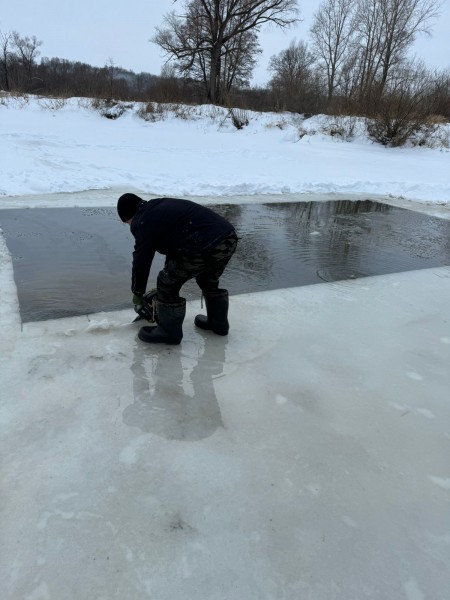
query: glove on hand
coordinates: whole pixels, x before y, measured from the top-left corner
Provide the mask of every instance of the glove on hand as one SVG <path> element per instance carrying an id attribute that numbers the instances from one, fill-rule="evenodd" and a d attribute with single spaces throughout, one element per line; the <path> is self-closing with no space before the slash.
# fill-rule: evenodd
<path id="1" fill-rule="evenodd" d="M 141 305 L 143 302 L 143 297 L 142 295 L 134 294 L 132 300 L 132 301 L 136 308 L 136 305 Z"/>

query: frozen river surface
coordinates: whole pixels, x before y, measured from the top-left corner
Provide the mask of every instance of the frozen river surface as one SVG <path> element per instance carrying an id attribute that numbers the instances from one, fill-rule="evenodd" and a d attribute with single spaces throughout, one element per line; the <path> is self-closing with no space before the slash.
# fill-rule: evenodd
<path id="1" fill-rule="evenodd" d="M 193 318 L 200 310 L 200 300 L 189 300 L 183 342 L 177 347 L 149 347 L 136 340 L 137 326 L 130 324 L 133 312 L 126 310 L 21 324 L 11 262 L 0 234 L 0 328 L 0 408 L 2 479 L 0 578 L 4 600 L 144 600 L 447 600 L 450 596 L 450 302 L 450 268 L 446 266 L 234 295 L 230 305 L 231 334 L 225 339 L 194 329 Z M 269 218 L 291 221 L 281 208 Z M 429 248 L 426 236 L 420 248 Z"/>

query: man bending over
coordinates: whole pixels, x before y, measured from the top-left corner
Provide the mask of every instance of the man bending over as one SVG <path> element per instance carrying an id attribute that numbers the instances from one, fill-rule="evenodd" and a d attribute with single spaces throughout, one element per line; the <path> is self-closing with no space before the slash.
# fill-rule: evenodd
<path id="1" fill-rule="evenodd" d="M 170 198 L 158 198 L 146 201 L 130 192 L 119 197 L 117 211 L 122 221 L 128 224 L 135 241 L 133 256 L 131 289 L 136 312 L 141 309 L 155 251 L 166 256 L 165 265 L 157 276 L 156 313 L 157 327 L 142 327 L 138 335 L 143 342 L 154 343 L 179 344 L 183 336 L 182 327 L 186 311 L 186 300 L 179 295 L 180 289 L 187 280 L 194 278 L 201 289 L 205 299 L 207 315 L 196 315 L 194 324 L 199 328 L 210 330 L 219 335 L 227 335 L 229 329 L 228 316 L 228 291 L 219 287 L 219 279 L 236 249 L 238 239 L 233 225 L 209 208 L 187 200 Z"/>

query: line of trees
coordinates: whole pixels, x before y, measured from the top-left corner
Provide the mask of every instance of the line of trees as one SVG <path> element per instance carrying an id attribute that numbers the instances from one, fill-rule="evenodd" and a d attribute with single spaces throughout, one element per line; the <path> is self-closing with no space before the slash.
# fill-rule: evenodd
<path id="1" fill-rule="evenodd" d="M 98 98 L 109 98 L 116 97 L 121 99 L 146 98 L 149 89 L 158 81 L 159 77 L 146 73 L 137 74 L 117 67 L 111 59 L 103 68 L 90 66 L 89 64 L 57 58 L 43 58 L 38 62 L 42 42 L 35 37 L 22 36 L 16 31 L 5 33 L 0 33 L 0 89 L 7 92 L 31 93 L 61 96 L 82 96 Z"/>
<path id="2" fill-rule="evenodd" d="M 439 0 L 323 0 L 315 14 L 311 28 L 309 44 L 304 41 L 293 43 L 270 60 L 269 70 L 272 75 L 268 85 L 272 98 L 279 107 L 302 112 L 313 112 L 319 110 L 336 110 L 338 106 L 371 113 L 385 96 L 397 93 L 400 87 L 403 93 L 413 80 L 411 72 L 423 77 L 424 66 L 407 60 L 418 33 L 430 34 L 432 24 L 438 15 Z M 296 0 L 184 0 L 181 14 L 169 13 L 165 18 L 164 26 L 157 29 L 152 41 L 162 48 L 180 75 L 187 75 L 203 82 L 206 96 L 212 102 L 224 103 L 233 93 L 233 87 L 247 87 L 260 48 L 257 35 L 265 22 L 285 28 L 298 21 L 298 4 Z M 428 91 L 433 84 L 428 73 L 423 82 Z M 435 84 L 442 88 L 443 76 Z"/>
<path id="3" fill-rule="evenodd" d="M 450 118 L 450 70 L 432 73 L 419 61 L 410 59 L 411 47 L 419 33 L 429 34 L 439 11 L 439 0 L 323 0 L 314 16 L 308 41 L 295 42 L 272 57 L 269 64 L 270 79 L 264 88 L 250 87 L 251 76 L 261 49 L 258 37 L 261 27 L 268 22 L 284 29 L 298 21 L 298 0 L 174 0 L 182 9 L 179 14 L 169 12 L 161 27 L 156 28 L 152 41 L 166 52 L 168 61 L 159 76 L 144 73 L 138 74 L 118 68 L 111 59 L 103 69 L 57 58 L 37 60 L 42 42 L 35 37 L 23 37 L 15 32 L 0 35 L 0 85 L 2 90 L 129 100 L 199 103 L 206 102 L 259 110 L 287 110 L 302 113 L 317 113 L 321 112 L 372 115 L 383 110 L 424 115 L 437 114 Z"/>
<path id="4" fill-rule="evenodd" d="M 35 36 L 29 37 L 21 37 L 18 32 L 2 33 L 0 37 L 0 62 L 2 81 L 1 80 L 2 89 L 8 91 L 22 87 L 29 87 L 33 85 L 34 71 L 36 63 L 36 59 L 39 54 L 39 47 L 43 44 Z"/>

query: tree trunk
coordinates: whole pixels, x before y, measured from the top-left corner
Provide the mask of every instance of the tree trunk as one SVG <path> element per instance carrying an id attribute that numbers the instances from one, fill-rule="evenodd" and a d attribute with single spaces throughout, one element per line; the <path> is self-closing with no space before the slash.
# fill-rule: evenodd
<path id="1" fill-rule="evenodd" d="M 220 88 L 221 66 L 221 46 L 218 42 L 211 50 L 211 62 L 210 66 L 209 81 L 208 98 L 214 105 L 220 101 Z"/>

